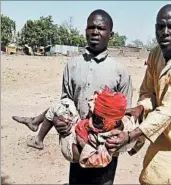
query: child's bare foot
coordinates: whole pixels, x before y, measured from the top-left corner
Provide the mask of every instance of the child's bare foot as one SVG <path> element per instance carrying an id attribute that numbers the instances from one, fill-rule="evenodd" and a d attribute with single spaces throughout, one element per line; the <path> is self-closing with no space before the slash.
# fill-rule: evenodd
<path id="1" fill-rule="evenodd" d="M 33 117 L 26 117 L 12 116 L 12 119 L 18 122 L 19 123 L 25 124 L 28 128 L 34 132 L 36 132 L 38 130 L 39 126 L 39 124 L 37 120 L 36 121 L 36 117 L 31 118 Z"/>
<path id="2" fill-rule="evenodd" d="M 30 138 L 27 144 L 27 146 L 35 148 L 41 150 L 44 148 L 43 142 L 39 140 L 37 136 L 34 136 Z"/>

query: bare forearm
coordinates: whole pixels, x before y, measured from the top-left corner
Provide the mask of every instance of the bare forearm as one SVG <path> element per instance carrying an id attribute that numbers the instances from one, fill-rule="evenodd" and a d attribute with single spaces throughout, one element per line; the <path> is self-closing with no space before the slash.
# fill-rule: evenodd
<path id="1" fill-rule="evenodd" d="M 140 112 L 142 113 L 144 110 L 144 106 L 143 105 L 139 105 L 138 107 Z"/>
<path id="2" fill-rule="evenodd" d="M 141 136 L 144 135 L 140 128 L 136 127 L 138 128 L 136 128 L 132 131 L 130 133 L 130 141 L 133 141 L 137 139 Z"/>
<path id="3" fill-rule="evenodd" d="M 73 144 L 72 146 L 73 154 L 73 161 L 79 161 L 80 155 L 80 153 L 78 145 Z"/>

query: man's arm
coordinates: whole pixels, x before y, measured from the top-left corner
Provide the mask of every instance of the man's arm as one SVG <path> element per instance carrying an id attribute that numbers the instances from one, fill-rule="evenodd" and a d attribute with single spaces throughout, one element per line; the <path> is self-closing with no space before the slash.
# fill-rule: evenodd
<path id="1" fill-rule="evenodd" d="M 72 61 L 69 61 L 66 66 L 63 73 L 62 90 L 62 92 L 61 99 L 68 98 L 72 100 L 73 102 L 73 92 L 72 85 L 71 81 L 72 77 L 71 71 L 72 73 L 71 65 Z M 65 120 L 60 120 L 59 118 L 55 116 L 53 120 L 53 123 L 58 133 L 62 136 L 68 136 L 66 135 L 70 134 L 72 126 L 71 121 L 69 120 L 63 121 Z"/>
<path id="2" fill-rule="evenodd" d="M 161 101 L 161 106 L 157 107 L 154 106 L 156 106 L 155 99 L 156 99 L 154 91 L 154 77 L 153 73 L 154 69 L 156 66 L 154 62 L 154 58 L 157 54 L 158 50 L 154 49 L 154 53 L 153 51 L 149 54 L 148 65 L 143 82 L 140 89 L 140 97 L 138 103 L 138 105 L 142 105 L 144 107 L 144 111 L 146 118 L 143 122 L 139 127 L 139 128 L 148 139 L 153 142 L 162 134 L 167 127 L 171 121 L 171 83 L 168 87 L 163 98 L 159 101 Z"/>
<path id="3" fill-rule="evenodd" d="M 171 84 L 166 88 L 167 90 L 162 100 L 161 101 L 161 106 L 154 108 L 153 100 L 154 96 L 154 82 L 153 84 L 154 79 L 152 73 L 152 71 L 150 67 L 152 66 L 148 65 L 146 72 L 140 91 L 140 96 L 138 104 L 143 106 L 145 111 L 147 112 L 151 111 L 146 118 L 141 124 L 141 125 L 129 133 L 117 131 L 119 132 L 114 134 L 119 136 L 118 139 L 112 140 L 114 141 L 110 141 L 106 144 L 115 151 L 116 151 L 116 149 L 121 147 L 129 141 L 127 140 L 134 140 L 138 138 L 139 136 L 144 135 L 152 142 L 154 142 L 165 130 L 169 125 L 171 122 Z M 149 60 L 149 61 L 151 65 L 152 60 Z"/>
<path id="4" fill-rule="evenodd" d="M 148 64 L 143 81 L 140 87 L 140 91 L 139 98 L 137 105 L 139 106 L 139 105 L 143 106 L 144 110 L 144 116 L 146 117 L 148 113 L 152 111 L 154 108 L 155 104 L 155 100 L 154 85 L 154 81 L 152 73 L 152 70 L 150 65 L 151 61 L 151 57 L 150 56 L 147 62 L 147 66 Z"/>
<path id="5" fill-rule="evenodd" d="M 72 100 L 73 100 L 73 90 L 71 81 L 72 77 L 71 71 L 72 72 L 70 64 L 69 66 L 69 61 L 65 67 L 63 74 L 62 86 L 62 90 L 61 99 L 68 98 Z"/>
<path id="6" fill-rule="evenodd" d="M 127 100 L 127 108 L 131 108 L 132 104 L 133 88 L 132 84 L 131 75 L 125 70 L 123 70 L 123 74 L 121 76 L 121 80 L 119 86 L 118 91 L 122 93 L 126 96 Z"/>
<path id="7" fill-rule="evenodd" d="M 156 109 L 152 112 L 148 114 L 148 115 L 141 125 L 137 128 L 130 132 L 130 140 L 134 140 L 138 138 L 139 136 L 144 135 L 152 142 L 154 142 L 165 130 L 170 124 L 171 122 L 171 85 L 169 85 L 169 86 L 166 93 L 163 98 L 161 105 L 162 106 L 156 107 Z"/>
<path id="8" fill-rule="evenodd" d="M 161 101 L 161 106 L 157 107 L 156 108 L 153 112 L 149 113 L 145 120 L 143 122 L 139 127 L 145 136 L 152 142 L 154 142 L 165 130 L 169 125 L 171 122 L 171 86 L 170 84 L 166 93 L 163 98 L 162 103 Z"/>

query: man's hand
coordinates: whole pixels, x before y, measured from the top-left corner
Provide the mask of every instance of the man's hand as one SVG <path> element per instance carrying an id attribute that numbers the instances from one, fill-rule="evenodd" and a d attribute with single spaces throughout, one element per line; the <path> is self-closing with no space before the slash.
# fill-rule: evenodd
<path id="1" fill-rule="evenodd" d="M 126 114 L 125 115 L 133 116 L 136 122 L 138 118 L 142 115 L 144 109 L 145 108 L 141 105 L 138 106 L 133 108 L 130 108 L 126 110 Z"/>
<path id="2" fill-rule="evenodd" d="M 120 149 L 121 147 L 128 143 L 129 138 L 128 133 L 129 132 L 125 132 L 118 130 L 114 129 L 116 130 L 111 131 L 111 133 L 110 138 L 107 139 L 105 144 L 106 146 L 106 147 L 110 153 L 113 153 Z"/>
<path id="3" fill-rule="evenodd" d="M 72 125 L 71 120 L 67 119 L 63 120 L 65 119 L 62 120 L 59 118 L 55 116 L 53 120 L 53 123 L 58 133 L 62 136 L 66 136 L 70 134 L 71 132 Z"/>
<path id="4" fill-rule="evenodd" d="M 130 132 L 130 134 L 127 133 L 129 132 L 126 132 L 118 130 L 115 129 L 111 131 L 111 133 L 110 138 L 107 139 L 105 144 L 106 146 L 106 147 L 110 153 L 113 153 L 120 149 L 120 148 L 128 143 L 128 141 L 134 141 L 138 138 L 143 135 L 143 133 L 139 127 L 136 128 Z"/>

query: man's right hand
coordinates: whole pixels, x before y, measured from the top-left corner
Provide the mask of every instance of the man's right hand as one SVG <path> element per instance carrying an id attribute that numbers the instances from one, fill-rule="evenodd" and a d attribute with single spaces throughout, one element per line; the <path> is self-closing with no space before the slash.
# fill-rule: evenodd
<path id="1" fill-rule="evenodd" d="M 67 119 L 66 120 L 62 120 L 55 116 L 53 120 L 53 123 L 58 133 L 62 136 L 66 136 L 70 134 L 71 132 L 72 125 L 71 120 Z"/>
<path id="2" fill-rule="evenodd" d="M 144 109 L 145 108 L 141 105 L 138 106 L 133 108 L 130 108 L 126 110 L 126 114 L 125 115 L 133 116 L 136 122 L 138 118 L 142 115 Z"/>

